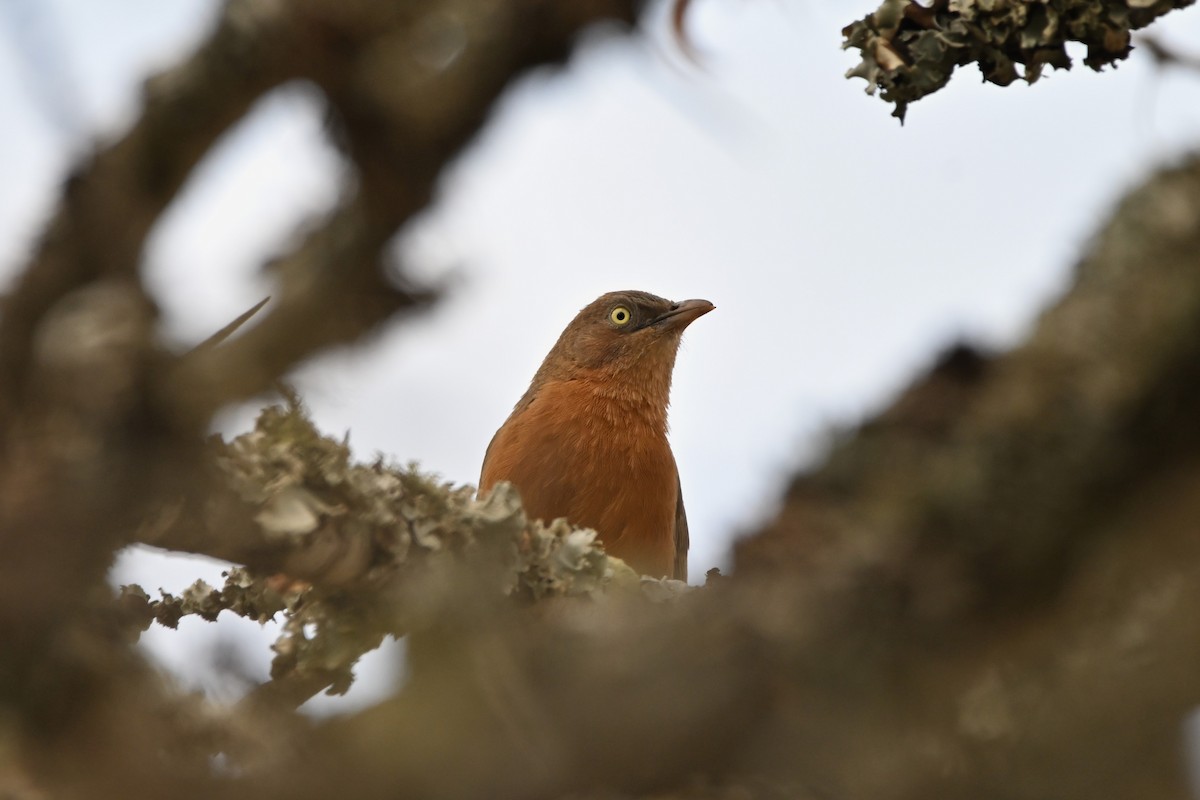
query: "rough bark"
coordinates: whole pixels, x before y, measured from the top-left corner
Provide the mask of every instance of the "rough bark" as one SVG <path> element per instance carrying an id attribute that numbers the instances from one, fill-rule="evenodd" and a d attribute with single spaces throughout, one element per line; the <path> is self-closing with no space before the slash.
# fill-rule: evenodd
<path id="1" fill-rule="evenodd" d="M 1026 343 L 1003 355 L 956 348 L 874 420 L 842 435 L 819 467 L 792 482 L 779 516 L 738 547 L 736 573 L 695 591 L 630 575 L 577 530 L 528 523 L 510 492 L 483 501 L 387 464 L 353 464 L 342 444 L 317 433 L 297 406 L 265 412 L 255 432 L 230 443 L 203 443 L 200 434 L 215 408 L 273 385 L 296 361 L 426 305 L 434 296 L 389 274 L 381 253 L 397 229 L 427 202 L 437 173 L 481 124 L 500 89 L 529 66 L 565 57 L 575 31 L 595 19 L 631 20 L 633 7 L 616 1 L 510 3 L 235 0 L 201 51 L 148 89 L 145 114 L 125 138 L 96 154 L 67 185 L 62 206 L 0 317 L 0 787 L 18 797 L 528 797 L 1113 798 L 1185 797 L 1180 723 L 1200 699 L 1200 536 L 1200 427 L 1200 158 L 1163 170 L 1125 198 L 1088 246 L 1070 291 L 1044 315 Z M 212 142 L 266 90 L 296 78 L 314 82 L 331 102 L 359 176 L 355 191 L 280 264 L 282 296 L 254 331 L 180 356 L 161 349 L 136 263 L 147 231 Z M 129 646 L 140 627 L 225 612 L 286 618 L 273 679 L 233 709 L 217 707 L 168 687 Z M 153 599 L 134 586 L 113 597 L 102 580 L 113 551 L 134 541 L 236 561 L 224 585 Z M 292 708 L 321 689 L 344 690 L 353 662 L 387 635 L 410 635 L 411 678 L 395 697 L 350 718 L 310 725 Z M 417 47 L 429 41 L 462 43 L 439 55 Z M 219 752 L 234 768 L 213 768 Z"/>
<path id="2" fill-rule="evenodd" d="M 1098 71 L 1127 57 L 1132 49 L 1132 32 L 1143 28 L 1165 13 L 1191 5 L 1194 0 L 1052 0 L 1033 2 L 1026 0 L 935 0 L 927 5 L 911 0 L 885 0 L 876 11 L 843 28 L 844 48 L 858 50 L 862 59 L 846 76 L 866 79 L 870 95 L 878 89 L 883 100 L 894 104 L 893 115 L 903 121 L 909 104 L 944 87 L 957 67 L 977 63 L 984 80 L 1004 87 L 1020 79 L 1032 84 L 1039 79 L 1044 68 L 1071 69 L 1072 61 L 1065 46 L 1070 42 L 1087 46 L 1084 65 Z"/>
<path id="3" fill-rule="evenodd" d="M 1046 313 L 1026 345 L 992 358 L 958 349 L 878 418 L 846 436 L 819 469 L 794 481 L 779 518 L 740 546 L 735 575 L 660 611 L 577 610 L 530 625 L 500 617 L 439 634 L 428 660 L 397 700 L 318 732 L 319 775 L 350 766 L 364 796 L 384 796 L 396 786 L 416 786 L 426 796 L 548 797 L 605 786 L 617 796 L 661 792 L 709 796 L 921 797 L 1186 797 L 1180 723 L 1199 700 L 1200 538 L 1196 537 L 1200 460 L 1193 414 L 1200 396 L 1200 160 L 1156 175 L 1121 204 L 1080 263 L 1075 288 Z M 333 788 L 308 776 L 288 794 L 321 797 Z"/>
<path id="4" fill-rule="evenodd" d="M 4 303 L 0 323 L 0 685 L 3 725 L 32 736 L 23 740 L 60 789 L 110 780 L 132 794 L 167 796 L 212 778 L 198 750 L 178 765 L 154 756 L 170 737 L 171 716 L 158 712 L 170 696 L 152 681 L 139 661 L 94 607 L 112 554 L 151 519 L 210 483 L 212 464 L 201 437 L 215 409 L 269 388 L 293 365 L 331 346 L 355 341 L 385 321 L 399 319 L 429 304 L 436 294 L 409 282 L 402 267 L 388 262 L 385 249 L 402 225 L 428 203 L 438 173 L 482 125 L 500 91 L 528 68 L 565 59 L 578 32 L 593 21 L 632 22 L 633 0 L 496 3 L 456 0 L 379 3 L 362 0 L 229 0 L 215 29 L 195 54 L 147 84 L 142 114 L 125 136 L 90 155 L 67 181 L 59 208 Z M 308 81 L 324 93 L 356 173 L 343 204 L 274 264 L 280 290 L 258 326 L 239 338 L 183 356 L 167 352 L 157 342 L 157 316 L 141 284 L 140 259 L 146 235 L 211 146 L 265 93 L 290 81 Z M 429 52 L 429 41 L 453 44 L 447 52 Z"/>

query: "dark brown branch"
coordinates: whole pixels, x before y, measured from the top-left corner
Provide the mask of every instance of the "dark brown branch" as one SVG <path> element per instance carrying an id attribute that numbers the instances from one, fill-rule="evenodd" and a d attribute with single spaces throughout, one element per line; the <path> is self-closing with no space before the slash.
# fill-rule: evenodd
<path id="1" fill-rule="evenodd" d="M 893 115 L 903 121 L 908 104 L 944 87 L 957 67 L 976 62 L 985 80 L 1005 87 L 1018 79 L 1034 83 L 1047 66 L 1069 70 L 1072 62 L 1066 51 L 1066 44 L 1076 41 L 1088 47 L 1084 63 L 1095 71 L 1126 58 L 1131 50 L 1130 35 L 1166 13 L 1191 5 L 1194 0 L 1153 0 L 1129 4 L 1118 0 L 1055 0 L 1051 3 L 1026 0 L 1001 0 L 997 2 L 935 0 L 928 5 L 909 0 L 885 0 L 875 12 L 843 28 L 844 48 L 858 50 L 862 59 L 846 76 L 866 79 L 868 94 L 880 89 L 882 99 L 895 105 Z"/>
<path id="2" fill-rule="evenodd" d="M 630 4 L 607 0 L 498 4 L 464 0 L 301 0 L 288 4 L 232 2 L 215 37 L 266 36 L 245 51 L 274 65 L 259 89 L 299 76 L 319 86 L 337 115 L 358 180 L 341 207 L 281 262 L 279 304 L 248 334 L 183 360 L 161 353 L 134 264 L 146 229 L 195 162 L 202 140 L 162 141 L 163 153 L 117 156 L 141 131 L 96 156 L 15 296 L 31 306 L 23 320 L 0 322 L 0 373 L 8 377 L 0 495 L 0 735 L 17 737 L 49 795 L 95 796 L 106 785 L 135 796 L 328 797 L 554 797 L 570 791 L 685 792 L 695 775 L 736 791 L 741 774 L 820 797 L 1179 797 L 1178 721 L 1200 698 L 1195 666 L 1200 647 L 1200 541 L 1193 534 L 1200 488 L 1200 269 L 1200 160 L 1160 174 L 1121 205 L 1080 266 L 1076 288 L 1044 317 L 1026 345 L 996 358 L 958 349 L 879 418 L 842 438 L 822 468 L 793 482 L 780 517 L 739 548 L 737 574 L 676 603 L 654 606 L 639 594 L 598 591 L 622 581 L 585 535 L 527 525 L 511 497 L 486 505 L 383 466 L 351 467 L 344 447 L 281 417 L 270 445 L 215 472 L 196 435 L 219 404 L 257 391 L 318 349 L 355 338 L 424 298 L 385 273 L 383 253 L 398 230 L 429 199 L 438 172 L 482 123 L 498 91 L 526 66 L 562 58 L 578 28 L 593 18 L 629 19 Z M 194 705 L 175 702 L 97 609 L 106 560 L 117 545 L 135 539 L 217 556 L 314 582 L 277 665 L 280 682 L 255 694 L 246 706 L 276 711 L 327 685 L 344 686 L 354 659 L 386 633 L 411 631 L 411 679 L 400 695 L 359 716 L 319 726 L 240 775 L 216 776 L 207 757 L 229 747 Z M 947 8 L 903 6 L 872 20 L 887 70 L 905 63 L 906 31 L 928 31 Z M 265 613 L 252 593 L 202 591 L 157 610 L 214 616 L 223 609 Z M 130 193 L 130 221 L 111 253 L 91 254 L 120 219 L 99 208 L 102 180 Z M 131 165 L 164 158 L 165 187 Z M 157 611 L 144 597 L 122 601 L 141 622 Z M 150 102 L 170 106 L 171 82 L 153 89 Z M 1119 28 L 1104 53 L 1124 47 Z M 1134 22 L 1158 7 L 1130 10 Z"/>
<path id="3" fill-rule="evenodd" d="M 431 293 L 410 287 L 402 271 L 388 272 L 385 251 L 403 224 L 428 203 L 437 175 L 481 127 L 499 93 L 527 68 L 566 58 L 579 31 L 596 20 L 632 21 L 634 0 L 589 0 L 566 4 L 550 0 L 498 4 L 468 0 L 381 3 L 364 0 L 299 0 L 289 3 L 228 0 L 217 27 L 193 57 L 148 84 L 142 116 L 119 141 L 102 147 L 67 181 L 61 205 L 0 313 L 0 642 L 0 725 L 3 738 L 39 731 L 29 742 L 43 778 L 70 794 L 89 778 L 140 796 L 182 796 L 213 779 L 204 755 L 195 774 L 162 755 L 160 731 L 168 722 L 153 715 L 164 694 L 138 670 L 113 668 L 123 658 L 137 662 L 116 632 L 102 635 L 89 622 L 111 556 L 145 518 L 206 482 L 201 434 L 216 407 L 266 388 L 295 364 L 328 346 L 348 342 L 404 311 L 425 306 Z M 139 265 L 146 236 L 206 152 L 267 91 L 298 78 L 317 85 L 342 121 L 357 178 L 341 209 L 282 262 L 279 300 L 259 325 L 240 338 L 180 359 L 158 347 L 155 314 L 140 283 Z"/>
<path id="4" fill-rule="evenodd" d="M 291 797 L 324 797 L 335 788 L 320 775 L 354 774 L 359 797 L 386 797 L 402 786 L 430 797 L 553 797 L 586 787 L 645 793 L 680 787 L 694 773 L 736 785 L 740 773 L 811 788 L 815 796 L 892 798 L 1005 796 L 1110 797 L 1182 796 L 1183 773 L 1176 760 L 1180 719 L 1200 698 L 1194 655 L 1200 651 L 1200 542 L 1194 535 L 1200 442 L 1193 419 L 1200 392 L 1200 159 L 1158 176 L 1122 204 L 1079 268 L 1077 286 L 1042 321 L 1026 345 L 992 360 L 960 350 L 888 412 L 834 449 L 826 466 L 794 483 L 780 519 L 740 548 L 737 574 L 668 610 L 563 608 L 534 625 L 500 612 L 465 612 L 412 644 L 413 674 L 401 697 L 361 716 L 323 728 L 313 769 L 284 790 Z"/>
<path id="5" fill-rule="evenodd" d="M 258 326 L 220 347 L 190 353 L 162 373 L 159 391 L 163 414 L 186 430 L 198 430 L 221 406 L 267 391 L 298 362 L 329 346 L 353 342 L 400 312 L 427 307 L 434 297 L 433 292 L 403 286 L 399 269 L 391 279 L 382 254 L 394 233 L 394 222 L 374 226 L 368 218 L 378 215 L 360 198 L 334 214 L 330 220 L 309 235 L 299 248 L 271 265 L 281 281 L 274 305 Z"/>
<path id="6" fill-rule="evenodd" d="M 26 392 L 33 333 L 49 309 L 70 291 L 102 278 L 135 279 L 146 235 L 193 169 L 218 139 L 266 92 L 295 75 L 295 54 L 287 43 L 294 35 L 288 16 L 247 15 L 251 2 L 233 2 L 213 35 L 190 60 L 148 84 L 143 112 L 131 130 L 113 145 L 103 148 L 77 167 L 64 185 L 61 206 L 43 235 L 36 254 L 5 301 L 0 319 L 0 418 L 10 417 Z"/>

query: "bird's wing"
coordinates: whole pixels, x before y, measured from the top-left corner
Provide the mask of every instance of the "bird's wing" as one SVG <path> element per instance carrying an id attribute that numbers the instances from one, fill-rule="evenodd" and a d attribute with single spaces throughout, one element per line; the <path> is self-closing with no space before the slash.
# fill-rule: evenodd
<path id="1" fill-rule="evenodd" d="M 499 435 L 499 431 L 498 429 L 490 441 L 486 449 L 481 468 L 480 487 L 481 489 L 483 485 L 484 475 L 486 475 L 487 467 L 492 448 L 494 445 Z"/>
<path id="2" fill-rule="evenodd" d="M 677 498 L 675 528 L 675 551 L 674 578 L 678 580 L 687 581 L 688 567 L 689 534 L 682 492 L 681 484 L 677 478 Z"/>

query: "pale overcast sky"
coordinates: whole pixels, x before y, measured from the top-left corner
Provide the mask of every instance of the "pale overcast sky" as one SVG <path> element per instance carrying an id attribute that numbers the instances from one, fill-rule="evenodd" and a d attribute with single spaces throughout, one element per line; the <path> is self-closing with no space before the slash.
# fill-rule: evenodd
<path id="1" fill-rule="evenodd" d="M 301 371 L 298 380 L 321 428 L 339 435 L 348 428 L 357 454 L 415 461 L 457 483 L 475 483 L 484 448 L 561 330 L 578 309 L 605 291 L 635 287 L 676 299 L 706 297 L 718 307 L 688 330 L 677 366 L 671 420 L 692 532 L 692 574 L 727 563 L 731 540 L 770 512 L 787 470 L 816 457 L 831 426 L 847 426 L 881 404 L 956 337 L 999 348 L 1018 340 L 1040 307 L 1064 287 L 1074 256 L 1120 194 L 1149 170 L 1200 142 L 1200 76 L 1157 70 L 1143 54 L 1100 76 L 1080 65 L 1030 86 L 984 86 L 975 67 L 964 68 L 944 91 L 911 106 L 905 127 L 843 74 L 856 60 L 840 49 L 840 28 L 872 7 L 828 0 L 697 0 L 689 25 L 702 59 L 699 68 L 672 55 L 665 35 L 652 42 L 594 34 L 565 70 L 539 72 L 512 89 L 480 139 L 445 177 L 436 208 L 404 237 L 404 251 L 420 275 L 453 276 L 453 290 L 434 315 L 398 326 L 361 351 L 333 355 Z M 190 50 L 217 12 L 216 0 L 7 0 L 0 8 L 0 144 L 6 180 L 0 182 L 0 277 L 17 269 L 69 163 L 95 137 L 114 137 L 136 112 L 141 79 Z M 149 243 L 145 266 L 173 339 L 197 341 L 272 290 L 256 269 L 283 246 L 298 220 L 332 206 L 343 174 L 340 159 L 322 140 L 320 107 L 304 89 L 292 88 L 268 97 L 202 166 Z M 218 567 L 127 556 L 119 578 L 177 591 L 197 576 L 215 580 Z M 1153 32 L 1200 51 L 1200 11 L 1174 12 Z M 150 636 L 165 660 L 188 658 L 166 633 Z M 211 642 L 212 630 L 198 623 L 192 642 Z M 227 415 L 231 430 L 248 423 L 243 412 Z"/>

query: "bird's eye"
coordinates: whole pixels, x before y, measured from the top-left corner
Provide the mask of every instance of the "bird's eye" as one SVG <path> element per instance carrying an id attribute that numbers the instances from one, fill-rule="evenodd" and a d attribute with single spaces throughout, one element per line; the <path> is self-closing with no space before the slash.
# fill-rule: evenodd
<path id="1" fill-rule="evenodd" d="M 616 306 L 610 313 L 609 317 L 612 323 L 618 326 L 623 326 L 630 322 L 632 316 L 630 310 L 624 306 Z"/>

